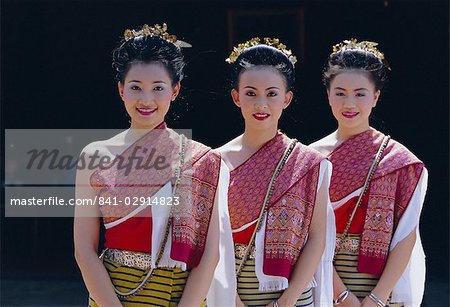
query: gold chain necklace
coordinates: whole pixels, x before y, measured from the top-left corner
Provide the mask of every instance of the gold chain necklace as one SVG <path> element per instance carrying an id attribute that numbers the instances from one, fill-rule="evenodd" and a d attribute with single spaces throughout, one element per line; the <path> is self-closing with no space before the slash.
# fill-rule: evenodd
<path id="1" fill-rule="evenodd" d="M 262 220 L 264 219 L 267 209 L 269 203 L 274 190 L 276 180 L 280 172 L 286 161 L 294 149 L 296 144 L 298 141 L 294 138 L 284 152 L 282 158 L 278 163 L 274 172 L 271 178 L 269 185 L 260 214 L 257 221 L 257 224 L 251 238 L 249 243 L 245 251 L 244 255 L 236 272 L 236 276 L 239 276 L 244 266 L 244 264 L 248 257 L 255 240 L 256 234 L 260 229 L 262 225 Z"/>
<path id="2" fill-rule="evenodd" d="M 361 203 L 364 196 L 368 189 L 373 175 L 380 161 L 384 151 L 390 139 L 389 135 L 384 138 L 382 143 L 378 151 L 372 164 L 367 177 L 364 184 L 363 189 L 360 195 L 349 219 L 342 235 L 338 237 L 339 241 L 336 245 L 335 252 L 335 256 L 339 252 L 342 247 L 345 240 L 348 235 L 348 232 L 357 210 Z"/>
<path id="3" fill-rule="evenodd" d="M 179 163 L 175 171 L 175 180 L 173 189 L 172 194 L 173 199 L 175 199 L 181 179 L 181 170 L 184 163 L 185 157 L 185 148 L 186 138 L 183 134 L 180 137 L 179 159 Z M 137 287 L 127 292 L 123 292 L 119 290 L 113 285 L 114 290 L 119 298 L 126 298 L 131 297 L 135 295 L 146 286 L 150 279 L 154 269 L 150 267 L 149 270 L 144 279 Z M 163 255 L 168 239 L 172 223 L 172 205 L 171 207 L 169 213 L 164 236 L 162 241 L 160 247 L 157 258 L 155 264 L 156 269 Z M 100 256 L 100 259 L 103 261 L 105 253 L 107 250 L 106 248 Z"/>

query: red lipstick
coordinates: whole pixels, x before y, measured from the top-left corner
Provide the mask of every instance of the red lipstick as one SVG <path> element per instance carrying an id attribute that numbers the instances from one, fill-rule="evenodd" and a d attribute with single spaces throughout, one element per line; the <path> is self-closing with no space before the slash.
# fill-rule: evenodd
<path id="1" fill-rule="evenodd" d="M 255 119 L 259 121 L 263 121 L 269 118 L 270 116 L 270 114 L 266 113 L 253 113 L 252 115 Z"/>
<path id="2" fill-rule="evenodd" d="M 145 116 L 153 114 L 157 109 L 152 109 L 140 108 L 136 108 L 136 109 L 140 114 Z"/>
<path id="3" fill-rule="evenodd" d="M 356 117 L 359 113 L 360 112 L 355 112 L 345 111 L 347 112 L 342 112 L 342 114 L 345 118 L 349 118 L 350 119 Z"/>

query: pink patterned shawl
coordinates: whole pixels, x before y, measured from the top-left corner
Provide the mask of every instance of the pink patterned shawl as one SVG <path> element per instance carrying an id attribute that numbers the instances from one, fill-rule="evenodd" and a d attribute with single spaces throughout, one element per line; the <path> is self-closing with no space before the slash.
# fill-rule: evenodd
<path id="1" fill-rule="evenodd" d="M 380 276 L 385 266 L 393 233 L 413 194 L 421 175 L 424 165 L 421 161 L 402 145 L 391 139 L 373 176 L 368 192 L 369 196 L 368 205 L 360 246 L 358 265 L 358 271 Z M 338 201 L 363 186 L 370 167 L 381 144 L 384 137 L 382 133 L 373 129 L 370 129 L 351 138 L 343 143 L 330 154 L 329 159 L 333 165 L 333 169 L 330 187 L 330 197 L 332 202 Z"/>
<path id="2" fill-rule="evenodd" d="M 160 129 L 155 129 L 141 138 L 123 152 L 108 166 L 94 172 L 91 178 L 91 184 L 99 193 L 99 197 L 122 200 L 122 202 L 115 206 L 107 205 L 100 208 L 105 223 L 113 222 L 129 214 L 141 206 L 126 205 L 124 199 L 128 198 L 151 197 L 169 181 L 174 182 L 174 170 L 179 160 L 179 145 L 180 135 L 163 125 Z M 187 140 L 185 148 L 187 149 L 185 162 L 182 168 L 182 174 L 178 192 L 180 199 L 180 205 L 172 207 L 172 226 L 171 259 L 186 263 L 188 268 L 196 267 L 201 259 L 204 249 L 216 191 L 218 183 L 220 167 L 220 156 L 209 148 L 195 141 Z M 154 148 L 158 151 L 156 156 L 166 157 L 165 164 L 171 166 L 162 169 L 150 168 L 138 168 L 134 165 L 131 172 L 127 172 L 126 168 L 119 168 L 116 160 L 121 159 L 125 160 L 134 155 L 144 157 L 143 162 L 148 156 L 149 151 Z M 144 152 L 144 148 L 149 150 Z"/>
<path id="3" fill-rule="evenodd" d="M 286 162 L 276 181 L 274 191 L 268 207 L 264 247 L 263 273 L 269 275 L 289 278 L 305 243 L 308 234 L 314 208 L 319 174 L 320 162 L 326 157 L 304 145 L 298 143 Z M 268 142 L 250 158 L 231 172 L 228 197 L 230 216 L 232 229 L 237 229 L 257 219 L 265 198 L 271 177 L 278 163 L 291 140 L 279 132 L 273 139 Z"/>

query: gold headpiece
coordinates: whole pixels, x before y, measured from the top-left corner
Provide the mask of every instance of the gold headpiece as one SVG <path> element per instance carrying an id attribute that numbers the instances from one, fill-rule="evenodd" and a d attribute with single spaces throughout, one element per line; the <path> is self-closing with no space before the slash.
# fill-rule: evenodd
<path id="1" fill-rule="evenodd" d="M 284 44 L 280 43 L 279 39 L 275 38 L 264 38 L 264 43 L 261 43 L 260 38 L 256 37 L 244 43 L 237 44 L 239 46 L 234 47 L 232 52 L 226 60 L 226 62 L 230 64 L 234 63 L 240 54 L 245 50 L 251 47 L 262 44 L 273 47 L 281 51 L 290 60 L 293 65 L 297 62 L 297 58 L 292 54 L 291 50 L 288 50 Z"/>
<path id="2" fill-rule="evenodd" d="M 152 28 L 146 24 L 143 25 L 142 29 L 137 31 L 135 30 L 126 29 L 124 32 L 124 37 L 125 41 L 141 36 L 143 37 L 152 36 L 157 36 L 171 43 L 180 48 L 182 47 L 186 48 L 187 47 L 193 47 L 188 43 L 177 39 L 176 35 L 170 35 L 167 31 L 167 24 L 163 22 L 163 25 L 155 24 Z"/>
<path id="3" fill-rule="evenodd" d="M 384 54 L 375 47 L 379 44 L 375 42 L 365 41 L 358 42 L 356 41 L 358 40 L 353 38 L 349 40 L 345 40 L 342 42 L 333 46 L 333 52 L 330 54 L 332 55 L 345 50 L 360 50 L 369 52 L 373 54 L 382 61 L 384 60 Z"/>

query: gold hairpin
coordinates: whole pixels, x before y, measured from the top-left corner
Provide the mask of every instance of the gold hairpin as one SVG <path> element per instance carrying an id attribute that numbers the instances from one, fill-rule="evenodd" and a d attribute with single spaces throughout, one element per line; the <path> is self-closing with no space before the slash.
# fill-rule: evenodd
<path id="1" fill-rule="evenodd" d="M 285 44 L 280 43 L 279 38 L 264 38 L 264 43 L 261 43 L 260 37 L 255 37 L 244 43 L 241 43 L 234 47 L 232 52 L 226 60 L 226 62 L 230 64 L 234 63 L 241 53 L 245 50 L 251 47 L 262 44 L 273 47 L 281 51 L 290 60 L 293 65 L 297 62 L 297 58 L 293 55 L 291 50 L 287 49 Z"/>
<path id="2" fill-rule="evenodd" d="M 134 30 L 126 29 L 124 32 L 124 36 L 125 42 L 140 36 L 144 37 L 151 36 L 157 36 L 171 43 L 180 48 L 187 48 L 193 46 L 188 43 L 177 39 L 176 35 L 170 35 L 167 31 L 167 24 L 163 22 L 163 25 L 155 24 L 152 28 L 146 24 L 144 24 L 141 30 Z"/>
<path id="3" fill-rule="evenodd" d="M 384 54 L 375 47 L 379 44 L 375 42 L 365 41 L 358 42 L 356 41 L 358 40 L 353 38 L 349 40 L 345 40 L 342 42 L 333 46 L 333 52 L 329 55 L 333 55 L 339 52 L 347 50 L 360 50 L 369 52 L 373 54 L 382 61 L 384 60 Z"/>

